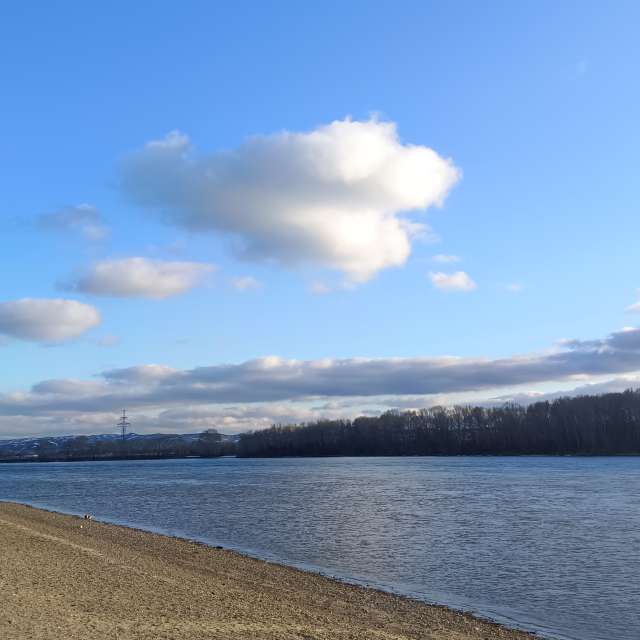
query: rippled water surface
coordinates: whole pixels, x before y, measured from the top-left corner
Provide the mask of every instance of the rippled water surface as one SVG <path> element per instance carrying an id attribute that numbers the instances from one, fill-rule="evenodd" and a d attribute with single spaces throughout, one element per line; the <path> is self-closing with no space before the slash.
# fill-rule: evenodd
<path id="1" fill-rule="evenodd" d="M 640 458 L 414 458 L 246 459 L 233 459 L 0 465 L 0 497 L 69 512 L 92 512 L 98 518 L 198 539 L 411 595 L 468 609 L 540 632 L 549 637 L 576 640 L 640 639 Z"/>

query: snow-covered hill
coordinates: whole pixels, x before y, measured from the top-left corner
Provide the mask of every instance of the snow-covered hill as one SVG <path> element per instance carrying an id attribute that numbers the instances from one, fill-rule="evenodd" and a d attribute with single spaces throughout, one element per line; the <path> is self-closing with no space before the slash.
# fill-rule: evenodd
<path id="1" fill-rule="evenodd" d="M 34 456 L 41 452 L 46 451 L 48 455 L 54 455 L 61 452 L 70 446 L 81 445 L 89 448 L 101 444 L 115 443 L 121 439 L 120 434 L 97 434 L 99 435 L 79 436 L 69 435 L 63 436 L 32 438 L 24 438 L 0 440 L 0 456 Z M 161 444 L 164 449 L 176 446 L 192 445 L 197 442 L 200 437 L 201 433 L 181 434 L 142 434 L 130 433 L 126 435 L 126 442 L 143 447 L 147 445 L 151 447 Z M 237 435 L 231 435 L 221 434 L 221 442 L 235 442 L 239 439 Z"/>

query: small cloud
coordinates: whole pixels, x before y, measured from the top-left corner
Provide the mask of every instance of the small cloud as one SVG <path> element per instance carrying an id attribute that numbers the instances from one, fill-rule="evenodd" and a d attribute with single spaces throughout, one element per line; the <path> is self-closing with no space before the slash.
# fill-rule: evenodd
<path id="1" fill-rule="evenodd" d="M 510 283 L 506 285 L 505 286 L 506 291 L 510 292 L 511 293 L 518 293 L 522 292 L 524 287 L 521 283 Z"/>
<path id="2" fill-rule="evenodd" d="M 434 231 L 431 226 L 425 223 L 417 222 L 404 219 L 406 220 L 401 220 L 402 227 L 406 232 L 408 237 L 413 241 L 421 242 L 423 244 L 436 244 L 441 242 L 442 240 L 439 234 Z"/>
<path id="3" fill-rule="evenodd" d="M 42 299 L 24 298 L 0 303 L 0 334 L 6 338 L 16 338 L 21 340 L 46 343 L 57 343 L 73 339 L 99 324 L 101 320 L 99 312 L 92 306 L 74 300 L 60 299 Z"/>
<path id="4" fill-rule="evenodd" d="M 588 72 L 588 62 L 585 60 L 581 60 L 577 63 L 576 68 L 576 72 L 579 77 L 581 77 L 587 74 Z"/>
<path id="5" fill-rule="evenodd" d="M 121 259 L 100 261 L 82 272 L 72 282 L 60 285 L 64 289 L 102 296 L 125 297 L 137 297 L 161 299 L 184 293 L 200 284 L 205 275 L 214 271 L 215 267 L 211 264 L 191 262 L 154 260 L 141 257 L 132 257 Z"/>
<path id="6" fill-rule="evenodd" d="M 309 288 L 311 293 L 314 295 L 325 295 L 331 292 L 332 290 L 327 284 L 321 281 L 315 281 L 311 283 Z"/>
<path id="7" fill-rule="evenodd" d="M 431 260 L 436 263 L 441 264 L 449 264 L 456 263 L 461 261 L 460 257 L 456 255 L 444 254 L 437 254 L 432 257 Z"/>
<path id="8" fill-rule="evenodd" d="M 258 289 L 262 286 L 261 282 L 255 278 L 251 276 L 245 276 L 241 277 L 235 277 L 231 279 L 231 284 L 237 291 L 241 292 L 245 292 Z"/>
<path id="9" fill-rule="evenodd" d="M 468 292 L 476 289 L 477 285 L 465 271 L 459 271 L 449 274 L 442 272 L 431 272 L 429 276 L 433 285 L 440 290 L 449 291 L 459 291 Z"/>
<path id="10" fill-rule="evenodd" d="M 87 240 L 96 241 L 105 239 L 109 235 L 110 231 L 98 209 L 92 205 L 86 204 L 79 204 L 81 205 L 68 206 L 54 212 L 39 216 L 37 220 L 38 225 L 43 229 L 49 231 L 79 233 Z"/>
<path id="11" fill-rule="evenodd" d="M 96 345 L 102 347 L 109 348 L 117 346 L 121 343 L 121 339 L 117 336 L 112 334 L 108 334 L 99 338 L 95 342 Z"/>

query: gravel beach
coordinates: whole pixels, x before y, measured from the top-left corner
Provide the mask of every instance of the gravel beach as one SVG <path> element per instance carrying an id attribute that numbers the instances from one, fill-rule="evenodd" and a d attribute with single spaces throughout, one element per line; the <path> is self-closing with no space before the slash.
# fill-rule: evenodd
<path id="1" fill-rule="evenodd" d="M 405 639 L 462 640 L 524 640 L 533 636 L 507 629 L 443 607 L 431 606 L 378 591 L 349 585 L 311 573 L 250 558 L 233 551 L 211 548 L 192 542 L 50 512 L 11 503 L 0 503 L 0 636 L 3 640 L 78 639 L 174 639 L 251 639 L 396 640 Z"/>

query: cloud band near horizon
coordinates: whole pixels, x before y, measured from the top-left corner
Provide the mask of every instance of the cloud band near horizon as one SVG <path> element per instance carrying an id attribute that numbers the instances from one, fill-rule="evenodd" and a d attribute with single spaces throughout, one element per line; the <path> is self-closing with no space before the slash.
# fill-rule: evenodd
<path id="1" fill-rule="evenodd" d="M 256 359 L 237 364 L 227 364 L 181 370 L 159 365 L 144 365 L 104 371 L 94 380 L 53 379 L 40 382 L 28 391 L 0 394 L 0 418 L 17 417 L 75 420 L 82 415 L 92 425 L 102 415 L 103 422 L 123 405 L 140 412 L 191 412 L 203 416 L 204 407 L 236 404 L 225 412 L 247 414 L 261 427 L 259 404 L 279 403 L 281 415 L 286 415 L 281 406 L 289 407 L 289 415 L 296 416 L 295 407 L 311 401 L 385 397 L 438 396 L 478 391 L 494 392 L 502 388 L 631 373 L 640 370 L 640 329 L 630 329 L 613 333 L 602 339 L 587 341 L 563 341 L 554 351 L 531 356 L 516 356 L 498 359 L 477 359 L 452 357 L 412 358 L 289 360 L 273 357 Z M 305 420 L 332 414 L 328 403 L 325 413 L 321 407 L 314 412 L 304 411 Z"/>

